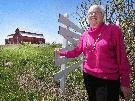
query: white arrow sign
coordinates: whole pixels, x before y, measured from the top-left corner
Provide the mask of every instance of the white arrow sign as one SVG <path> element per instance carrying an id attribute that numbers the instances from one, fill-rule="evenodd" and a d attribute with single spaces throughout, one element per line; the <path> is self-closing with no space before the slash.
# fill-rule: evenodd
<path id="1" fill-rule="evenodd" d="M 62 16 L 64 15 L 59 14 L 59 17 L 58 22 L 59 22 L 71 28 L 80 33 L 83 33 L 85 31 L 81 29 L 67 18 L 67 17 Z"/>
<path id="2" fill-rule="evenodd" d="M 70 72 L 79 67 L 82 63 L 82 61 L 80 61 L 76 63 L 71 66 L 66 68 L 63 70 L 61 70 L 61 71 L 54 75 L 54 80 L 58 81 L 59 80 L 64 76 L 68 74 Z"/>

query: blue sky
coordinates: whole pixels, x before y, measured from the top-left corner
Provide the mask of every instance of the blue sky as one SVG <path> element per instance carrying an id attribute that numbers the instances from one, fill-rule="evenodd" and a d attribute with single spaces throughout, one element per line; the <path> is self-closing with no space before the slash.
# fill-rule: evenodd
<path id="1" fill-rule="evenodd" d="M 71 16 L 76 10 L 76 7 L 81 4 L 81 1 L 83 0 L 0 0 L 0 44 L 5 44 L 5 39 L 7 36 L 8 35 L 14 33 L 16 28 L 20 28 L 20 30 L 23 30 L 33 32 L 40 33 L 44 34 L 44 36 L 47 42 L 61 42 L 61 37 L 58 33 L 58 26 L 60 25 L 58 22 L 58 17 L 59 13 L 62 14 L 68 13 L 69 14 L 69 18 L 73 16 Z"/>

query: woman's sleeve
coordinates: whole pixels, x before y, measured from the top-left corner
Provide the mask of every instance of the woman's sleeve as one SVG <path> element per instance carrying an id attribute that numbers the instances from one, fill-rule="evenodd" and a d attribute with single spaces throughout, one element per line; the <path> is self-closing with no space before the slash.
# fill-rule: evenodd
<path id="1" fill-rule="evenodd" d="M 131 71 L 131 67 L 128 60 L 125 47 L 122 33 L 121 29 L 117 26 L 116 26 L 112 29 L 114 29 L 113 33 L 114 32 L 115 41 L 116 45 L 117 61 L 119 66 L 119 70 L 120 76 L 121 86 L 130 87 L 130 76 L 129 76 Z"/>
<path id="2" fill-rule="evenodd" d="M 59 53 L 61 54 L 59 55 L 64 56 L 68 58 L 74 58 L 80 55 L 81 54 L 83 49 L 82 50 L 83 44 L 83 36 L 81 34 L 79 41 L 77 45 L 73 50 L 69 51 L 63 51 Z"/>

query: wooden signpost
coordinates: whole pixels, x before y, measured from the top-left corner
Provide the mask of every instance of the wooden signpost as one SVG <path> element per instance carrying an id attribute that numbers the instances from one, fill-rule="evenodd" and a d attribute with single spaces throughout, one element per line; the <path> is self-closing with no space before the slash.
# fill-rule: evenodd
<path id="1" fill-rule="evenodd" d="M 62 49 L 70 50 L 68 49 L 72 48 L 67 44 L 70 43 L 72 45 L 76 45 L 78 40 L 79 40 L 80 35 L 75 33 L 75 32 L 79 33 L 83 33 L 83 30 L 81 29 L 76 25 L 68 19 L 68 15 L 67 14 L 64 16 L 60 14 L 59 13 L 59 17 L 58 22 L 59 22 L 64 25 L 64 27 L 60 26 L 59 25 L 59 29 L 58 34 L 62 35 L 64 39 L 63 40 Z M 60 66 L 61 66 L 61 70 L 57 73 L 54 76 L 54 80 L 59 81 L 60 79 L 60 87 L 62 91 L 63 95 L 64 93 L 65 87 L 65 83 L 66 75 L 70 72 L 76 69 L 76 68 L 81 67 L 82 61 L 83 60 L 78 61 L 77 63 L 73 64 L 70 66 L 66 67 L 65 63 L 67 63 L 70 59 L 65 58 L 67 57 L 59 57 L 55 52 L 55 65 Z M 74 32 L 70 30 L 70 29 L 74 30 Z"/>

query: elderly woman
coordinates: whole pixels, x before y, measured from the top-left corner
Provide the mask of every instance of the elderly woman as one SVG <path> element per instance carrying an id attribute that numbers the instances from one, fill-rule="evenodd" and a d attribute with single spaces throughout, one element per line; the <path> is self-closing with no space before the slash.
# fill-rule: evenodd
<path id="1" fill-rule="evenodd" d="M 104 16 L 105 12 L 103 6 L 101 5 L 93 5 L 89 8 L 88 13 L 88 21 L 90 25 L 89 29 L 82 34 L 79 41 L 77 45 L 73 50 L 67 51 L 60 51 L 60 49 L 56 49 L 55 52 L 61 56 L 64 56 L 68 58 L 73 58 L 78 56 L 82 53 L 84 54 L 85 58 L 83 64 L 83 72 L 84 82 L 88 95 L 88 97 L 89 101 L 119 101 L 120 88 L 123 93 L 125 100 L 128 101 L 131 90 L 130 87 L 130 80 L 129 76 L 130 72 L 130 68 L 131 68 L 128 61 L 126 51 L 124 45 L 122 34 L 122 32 L 120 28 L 114 24 L 108 24 L 108 25 L 104 23 Z"/>

